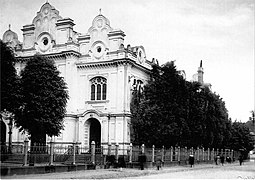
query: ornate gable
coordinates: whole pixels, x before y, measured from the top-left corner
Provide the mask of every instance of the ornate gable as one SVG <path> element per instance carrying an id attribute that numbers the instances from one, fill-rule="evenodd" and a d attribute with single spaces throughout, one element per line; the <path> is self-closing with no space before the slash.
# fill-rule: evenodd
<path id="1" fill-rule="evenodd" d="M 102 15 L 101 14 L 97 16 L 93 19 L 92 26 L 89 28 L 88 33 L 90 35 L 91 39 L 91 43 L 92 43 L 98 40 L 106 40 L 108 39 L 107 36 L 110 31 L 112 31 L 112 28 L 110 27 L 110 23 L 108 19 Z"/>
<path id="2" fill-rule="evenodd" d="M 109 42 L 108 33 L 112 31 L 109 20 L 105 17 L 103 15 L 99 14 L 99 15 L 95 17 L 92 23 L 92 26 L 89 28 L 88 33 L 89 37 L 90 35 L 89 52 L 88 52 L 90 55 L 91 56 L 96 59 L 104 59 L 105 55 L 108 53 L 109 49 Z"/>
<path id="3" fill-rule="evenodd" d="M 55 46 L 58 45 L 65 47 L 60 50 L 64 50 L 68 43 L 75 44 L 76 40 L 77 33 L 73 29 L 74 23 L 72 19 L 68 18 L 63 18 L 59 15 L 59 11 L 54 8 L 54 7 L 47 2 L 42 6 L 34 19 L 33 18 L 32 24 L 23 26 L 23 30 L 22 28 L 24 38 L 23 43 L 23 48 L 27 50 L 32 50 L 44 54 L 49 53 L 56 52 Z"/>
<path id="4" fill-rule="evenodd" d="M 102 15 L 100 10 L 100 14 L 94 18 L 92 22 L 92 26 L 89 28 L 88 33 L 84 36 L 82 36 L 82 35 L 78 38 L 81 44 L 81 53 L 84 54 L 88 54 L 92 59 L 93 60 L 107 60 L 106 56 L 109 52 L 113 52 L 118 50 L 123 46 L 124 40 L 125 35 L 123 31 L 119 30 L 115 30 L 110 26 L 110 22 L 106 17 Z"/>
<path id="5" fill-rule="evenodd" d="M 41 8 L 39 12 L 37 12 L 37 14 L 35 18 L 33 19 L 32 24 L 36 25 L 35 26 L 35 39 L 37 40 L 39 35 L 43 32 L 47 32 L 52 35 L 53 39 L 56 39 L 56 24 L 57 20 L 59 20 L 63 18 L 59 15 L 59 11 L 57 10 L 51 5 L 47 2 L 41 7 Z"/>

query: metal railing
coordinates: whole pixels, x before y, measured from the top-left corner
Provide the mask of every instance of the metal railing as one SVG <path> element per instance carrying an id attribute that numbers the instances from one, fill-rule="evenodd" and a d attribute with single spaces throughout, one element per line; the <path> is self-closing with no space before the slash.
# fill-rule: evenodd
<path id="1" fill-rule="evenodd" d="M 80 143 L 59 143 L 51 142 L 45 145 L 29 146 L 26 140 L 22 145 L 21 143 L 12 146 L 10 153 L 8 145 L 1 145 L 1 163 L 3 162 L 22 163 L 25 167 L 26 165 L 43 164 L 51 165 L 56 164 L 81 164 L 106 165 L 110 166 L 118 164 L 122 166 L 126 164 L 138 163 L 139 159 L 139 156 L 144 155 L 146 156 L 146 162 L 151 163 L 155 163 L 157 159 L 162 159 L 160 160 L 166 164 L 176 162 L 183 163 L 187 163 L 190 154 L 193 154 L 196 162 L 213 162 L 217 155 L 223 155 L 232 159 L 237 159 L 239 152 L 228 149 L 213 149 L 178 147 L 163 148 L 164 146 L 160 148 L 155 148 L 155 146 L 150 147 L 140 146 L 132 146 L 132 144 L 128 147 L 124 148 L 119 146 L 118 144 L 99 147 L 95 146 L 93 141 L 89 148 L 88 146 L 82 147 Z"/>

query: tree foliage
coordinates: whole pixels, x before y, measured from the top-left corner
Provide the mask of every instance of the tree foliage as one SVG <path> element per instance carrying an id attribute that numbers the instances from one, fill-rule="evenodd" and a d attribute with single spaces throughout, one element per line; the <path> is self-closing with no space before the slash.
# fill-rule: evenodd
<path id="1" fill-rule="evenodd" d="M 22 106 L 16 114 L 16 125 L 22 129 L 26 130 L 31 136 L 32 143 L 35 142 L 45 143 L 46 134 L 50 136 L 57 136 L 63 128 L 63 119 L 65 115 L 66 109 L 66 105 L 68 97 L 67 88 L 62 76 L 60 78 L 60 73 L 55 66 L 53 61 L 44 58 L 36 54 L 32 59 L 28 61 L 24 69 L 21 73 L 21 100 Z"/>
<path id="2" fill-rule="evenodd" d="M 1 111 L 7 110 L 9 112 L 14 113 L 15 109 L 19 108 L 19 79 L 16 73 L 15 65 L 16 61 L 13 51 L 13 50 L 0 40 L 1 54 L 0 52 L 1 58 Z"/>
<path id="3" fill-rule="evenodd" d="M 231 128 L 232 134 L 231 142 L 231 147 L 233 147 L 233 149 L 238 150 L 242 149 L 248 152 L 249 151 L 253 149 L 253 139 L 251 135 L 250 134 L 249 128 L 245 125 L 245 123 L 235 121 L 232 126 L 232 130 Z"/>
<path id="4" fill-rule="evenodd" d="M 185 88 L 186 83 L 182 76 L 179 76 L 172 61 L 164 65 L 164 67 L 160 68 L 156 66 L 153 67 L 152 74 L 149 82 L 144 88 L 143 96 L 138 103 L 137 98 L 137 92 L 134 91 L 131 111 L 133 115 L 132 121 L 132 125 L 135 137 L 134 140 L 135 143 L 145 143 L 149 145 L 162 145 L 169 146 L 178 144 L 182 143 L 181 139 L 188 135 L 187 134 L 188 128 L 186 120 L 185 122 L 186 116 L 185 107 L 187 103 L 186 100 L 187 92 Z M 175 91 L 177 87 L 180 91 Z"/>
<path id="5" fill-rule="evenodd" d="M 144 91 L 140 96 L 139 92 L 134 91 L 131 106 L 132 120 L 131 118 L 132 130 L 132 140 L 134 144 L 145 144 L 149 146 L 154 145 L 158 147 L 164 145 L 165 147 L 174 146 L 200 147 L 211 148 L 230 148 L 234 149 L 237 145 L 233 141 L 235 131 L 232 128 L 232 124 L 231 119 L 228 118 L 228 112 L 225 106 L 225 103 L 220 96 L 214 93 L 206 86 L 204 86 L 197 82 L 187 82 L 178 72 L 173 62 L 169 62 L 161 66 L 154 66 L 151 75 L 151 77 L 144 89 Z M 248 136 L 244 132 L 244 130 L 241 130 L 244 136 Z M 248 147 L 248 143 L 243 144 Z M 238 136 L 238 138 L 242 138 L 242 136 Z"/>
<path id="6" fill-rule="evenodd" d="M 250 132 L 253 132 L 255 135 L 255 112 L 253 111 L 251 111 L 251 115 L 248 121 L 245 123 L 248 128 L 249 128 Z"/>

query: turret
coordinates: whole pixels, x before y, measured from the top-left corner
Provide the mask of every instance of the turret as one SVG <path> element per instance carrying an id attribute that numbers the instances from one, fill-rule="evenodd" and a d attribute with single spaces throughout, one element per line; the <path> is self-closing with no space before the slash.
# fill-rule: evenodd
<path id="1" fill-rule="evenodd" d="M 204 73 L 202 65 L 202 59 L 200 62 L 200 67 L 198 67 L 197 76 L 198 74 L 198 82 L 202 84 L 204 83 L 203 80 L 203 75 Z"/>
<path id="2" fill-rule="evenodd" d="M 9 29 L 3 34 L 3 42 L 7 44 L 9 46 L 13 48 L 16 48 L 20 43 L 19 39 L 18 41 L 18 37 L 17 33 L 13 32 L 11 29 L 11 25 L 9 25 Z"/>

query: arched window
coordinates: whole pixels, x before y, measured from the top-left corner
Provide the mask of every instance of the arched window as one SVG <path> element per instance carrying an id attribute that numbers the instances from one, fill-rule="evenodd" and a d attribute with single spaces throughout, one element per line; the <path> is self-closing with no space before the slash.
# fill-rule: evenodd
<path id="1" fill-rule="evenodd" d="M 107 80 L 105 78 L 101 77 L 96 77 L 92 79 L 91 80 L 91 100 L 106 100 L 106 94 Z"/>

